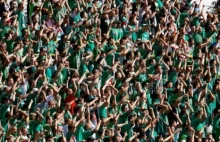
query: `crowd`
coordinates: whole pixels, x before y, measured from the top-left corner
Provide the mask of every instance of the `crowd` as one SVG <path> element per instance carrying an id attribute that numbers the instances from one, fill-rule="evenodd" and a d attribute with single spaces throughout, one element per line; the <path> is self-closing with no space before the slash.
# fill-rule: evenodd
<path id="1" fill-rule="evenodd" d="M 193 1 L 189 0 L 41 0 L 28 0 L 28 12 L 24 13 L 24 0 L 0 0 L 0 142 L 7 142 L 107 142 L 190 142 L 216 142 L 220 140 L 220 36 L 218 32 L 220 25 L 217 13 L 205 12 L 202 0 Z"/>

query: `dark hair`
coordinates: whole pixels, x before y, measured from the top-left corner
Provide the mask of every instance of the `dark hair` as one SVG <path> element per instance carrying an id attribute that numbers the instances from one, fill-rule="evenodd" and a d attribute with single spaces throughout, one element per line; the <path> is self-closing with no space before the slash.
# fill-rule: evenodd
<path id="1" fill-rule="evenodd" d="M 160 64 L 156 64 L 154 68 L 155 68 L 155 70 L 160 66 L 162 66 Z"/>
<path id="2" fill-rule="evenodd" d="M 39 6 L 35 6 L 33 9 L 35 12 L 38 8 L 39 9 L 41 8 Z"/>
<path id="3" fill-rule="evenodd" d="M 80 13 L 80 17 L 84 17 L 82 16 L 87 12 L 83 11 L 81 12 Z"/>
<path id="4" fill-rule="evenodd" d="M 44 138 L 47 140 L 51 139 L 52 138 L 54 137 L 52 135 L 48 135 Z"/>
<path id="5" fill-rule="evenodd" d="M 23 3 L 19 3 L 18 6 L 18 7 L 23 6 Z"/>

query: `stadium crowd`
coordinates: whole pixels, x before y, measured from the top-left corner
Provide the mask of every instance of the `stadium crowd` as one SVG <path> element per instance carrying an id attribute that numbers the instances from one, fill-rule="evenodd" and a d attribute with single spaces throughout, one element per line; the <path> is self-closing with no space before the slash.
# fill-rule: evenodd
<path id="1" fill-rule="evenodd" d="M 205 12 L 201 0 L 194 1 L 188 0 L 41 0 L 28 0 L 28 14 L 24 13 L 24 0 L 0 0 L 0 142 L 7 142 L 130 142 L 216 142 L 220 140 L 220 36 L 218 32 L 220 25 L 217 13 Z"/>

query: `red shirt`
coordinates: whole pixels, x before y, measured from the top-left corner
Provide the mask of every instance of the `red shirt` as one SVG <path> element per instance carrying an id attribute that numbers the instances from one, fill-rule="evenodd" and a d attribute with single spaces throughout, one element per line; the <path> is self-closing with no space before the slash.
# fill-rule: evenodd
<path id="1" fill-rule="evenodd" d="M 70 111 L 71 115 L 72 114 L 74 113 L 75 101 L 74 102 L 75 99 L 73 95 L 68 95 L 65 100 L 64 102 L 67 103 L 71 103 L 71 107 L 69 111 Z"/>

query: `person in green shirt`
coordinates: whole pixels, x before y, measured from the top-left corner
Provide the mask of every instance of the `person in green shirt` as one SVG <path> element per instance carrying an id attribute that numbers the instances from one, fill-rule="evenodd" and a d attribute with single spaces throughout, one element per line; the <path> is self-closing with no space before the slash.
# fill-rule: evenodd
<path id="1" fill-rule="evenodd" d="M 17 14 L 18 16 L 17 20 L 18 18 L 18 29 L 20 33 L 19 35 L 21 35 L 22 28 L 23 30 L 26 26 L 26 23 L 24 11 L 24 3 L 19 3 L 18 5 L 18 9 Z"/>

